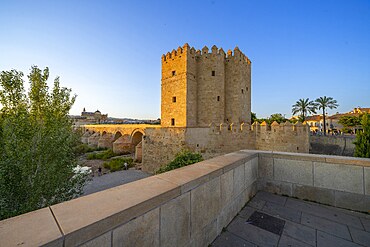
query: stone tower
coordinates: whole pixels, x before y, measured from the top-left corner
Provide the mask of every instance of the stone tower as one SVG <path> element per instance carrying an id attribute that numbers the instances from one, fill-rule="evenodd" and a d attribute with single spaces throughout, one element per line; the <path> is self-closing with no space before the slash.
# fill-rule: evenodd
<path id="1" fill-rule="evenodd" d="M 251 105 L 251 61 L 236 47 L 233 53 L 230 49 L 226 55 L 223 50 L 213 46 L 210 53 L 206 46 L 200 51 L 190 47 L 187 43 L 185 45 L 162 56 L 161 105 L 161 125 L 164 127 L 207 127 L 212 123 L 216 124 L 225 123 L 250 123 Z"/>

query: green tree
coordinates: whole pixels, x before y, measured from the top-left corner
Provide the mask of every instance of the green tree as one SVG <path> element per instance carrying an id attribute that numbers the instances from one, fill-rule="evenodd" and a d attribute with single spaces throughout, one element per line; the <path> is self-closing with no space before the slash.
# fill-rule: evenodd
<path id="1" fill-rule="evenodd" d="M 342 125 L 344 126 L 342 127 L 354 127 L 361 124 L 361 116 L 357 117 L 358 116 L 341 116 L 338 122 Z"/>
<path id="2" fill-rule="evenodd" d="M 275 121 L 280 124 L 280 123 L 284 122 L 288 121 L 287 120 L 283 115 L 279 113 L 274 113 L 276 114 L 272 114 L 269 119 L 269 124 L 273 123 Z"/>
<path id="3" fill-rule="evenodd" d="M 356 141 L 354 142 L 355 146 L 355 151 L 354 156 L 359 157 L 370 158 L 370 123 L 369 114 L 366 113 L 362 116 L 361 123 L 363 129 L 362 131 L 358 131 L 356 137 Z"/>
<path id="4" fill-rule="evenodd" d="M 326 134 L 326 123 L 325 110 L 326 108 L 333 109 L 337 108 L 339 105 L 338 106 L 336 99 L 335 101 L 332 97 L 328 97 L 324 96 L 325 97 L 320 97 L 315 100 L 316 104 L 318 108 L 318 109 L 322 109 L 323 115 L 324 134 L 325 136 Z"/>
<path id="5" fill-rule="evenodd" d="M 23 73 L 15 70 L 0 72 L 0 79 L 0 127 L 0 219 L 6 218 L 71 199 L 81 194 L 83 186 L 86 180 L 86 175 L 74 172 L 74 169 L 77 165 L 77 160 L 72 148 L 77 144 L 79 136 L 73 132 L 72 123 L 68 116 L 69 111 L 74 103 L 76 96 L 71 96 L 71 89 L 60 87 L 59 78 L 55 78 L 53 88 L 50 93 L 46 82 L 49 77 L 49 69 L 40 70 L 37 66 L 33 66 L 28 77 L 30 84 L 29 93 L 25 93 L 24 86 Z"/>
<path id="6" fill-rule="evenodd" d="M 292 107 L 292 114 L 295 115 L 295 114 L 300 113 L 299 119 L 301 122 L 305 121 L 306 117 L 309 113 L 316 113 L 316 104 L 312 101 L 308 100 L 310 99 L 308 98 L 304 99 L 299 99 Z"/>
<path id="7" fill-rule="evenodd" d="M 253 124 L 256 120 L 257 122 L 257 118 L 256 113 L 251 112 L 251 124 Z"/>

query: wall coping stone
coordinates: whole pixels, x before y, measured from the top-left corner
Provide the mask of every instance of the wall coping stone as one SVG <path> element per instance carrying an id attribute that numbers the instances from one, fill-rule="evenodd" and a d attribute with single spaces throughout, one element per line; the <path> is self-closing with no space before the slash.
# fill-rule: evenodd
<path id="1" fill-rule="evenodd" d="M 82 243 L 116 227 L 160 205 L 164 202 L 172 199 L 180 195 L 180 188 L 176 184 L 154 177 L 150 177 L 119 186 L 72 200 L 51 206 L 51 209 L 65 237 L 65 246 L 74 246 Z"/>
<path id="2" fill-rule="evenodd" d="M 285 159 L 296 160 L 302 160 L 319 162 L 334 163 L 336 164 L 353 165 L 365 167 L 370 167 L 370 159 L 368 158 L 348 157 L 344 156 L 328 155 L 313 154 L 299 153 L 279 152 L 273 151 L 268 152 L 257 150 L 259 151 L 255 151 L 259 155 L 263 157 L 269 157 Z M 252 150 L 244 150 L 247 151 L 254 151 Z"/>
<path id="3" fill-rule="evenodd" d="M 49 208 L 43 208 L 38 210 L 27 213 L 11 218 L 0 221 L 0 246 L 39 246 L 47 244 L 52 245 L 58 246 L 62 246 L 63 242 L 62 235 L 54 218 Z"/>

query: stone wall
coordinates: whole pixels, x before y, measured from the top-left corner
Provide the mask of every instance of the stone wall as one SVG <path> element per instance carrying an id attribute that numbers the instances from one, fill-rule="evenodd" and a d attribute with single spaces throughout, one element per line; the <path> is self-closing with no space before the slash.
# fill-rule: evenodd
<path id="1" fill-rule="evenodd" d="M 287 152 L 308 153 L 309 151 L 309 128 L 307 125 L 303 125 L 299 122 L 294 125 L 288 122 L 279 124 L 275 122 L 270 126 L 265 123 L 258 125 L 253 126 L 256 130 L 256 149 L 260 150 L 279 151 Z"/>
<path id="2" fill-rule="evenodd" d="M 344 156 L 349 156 L 353 157 L 354 155 L 355 146 L 353 142 L 355 141 L 355 136 L 333 136 L 330 135 L 326 136 L 310 136 L 310 153 L 317 154 L 339 155 Z"/>
<path id="3" fill-rule="evenodd" d="M 264 124 L 260 125 L 257 123 L 251 126 L 247 124 L 238 125 L 234 124 L 229 125 L 223 124 L 200 128 L 166 128 L 146 129 L 146 135 L 143 142 L 143 164 L 142 169 L 152 173 L 162 165 L 166 164 L 174 158 L 177 153 L 183 149 L 201 153 L 204 159 L 208 159 L 220 155 L 244 149 L 251 149 L 281 151 L 303 153 L 308 153 L 309 149 L 309 135 L 308 126 L 299 123 L 295 125 L 273 123 L 271 127 Z"/>
<path id="4" fill-rule="evenodd" d="M 99 192 L 9 219 L 0 222 L 0 246 L 75 246 L 180 246 L 206 246 L 214 240 L 242 208 L 255 195 L 257 184 L 258 154 L 254 153 L 237 152 L 165 173 Z"/>
<path id="5" fill-rule="evenodd" d="M 186 128 L 177 127 L 167 128 L 150 128 L 146 129 L 146 134 L 143 138 L 142 145 L 142 153 L 143 151 L 142 164 L 143 164 L 142 169 L 145 171 L 153 173 L 156 170 L 162 165 L 167 163 L 174 158 L 177 153 L 186 147 L 185 142 L 185 134 Z"/>
<path id="6" fill-rule="evenodd" d="M 370 213 L 370 159 L 323 155 L 299 154 L 276 152 L 265 152 L 259 151 L 258 176 L 259 176 L 258 189 L 280 194 L 317 202 L 333 206 Z"/>
<path id="7" fill-rule="evenodd" d="M 0 246 L 85 246 L 176 246 L 206 246 L 214 240 L 258 190 L 262 190 L 348 209 L 370 212 L 370 159 L 334 156 L 248 150 L 242 150 L 168 172 L 109 189 L 8 219 L 0 221 Z"/>

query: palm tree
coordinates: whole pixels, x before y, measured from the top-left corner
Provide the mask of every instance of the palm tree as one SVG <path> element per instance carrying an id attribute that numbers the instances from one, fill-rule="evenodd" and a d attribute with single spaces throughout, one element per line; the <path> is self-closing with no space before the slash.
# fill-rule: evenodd
<path id="1" fill-rule="evenodd" d="M 323 96 L 325 97 L 320 97 L 315 100 L 315 101 L 317 105 L 318 109 L 322 109 L 323 111 L 323 119 L 324 131 L 324 135 L 326 135 L 326 128 L 325 113 L 325 109 L 327 108 L 334 109 L 338 107 L 337 101 L 332 98 L 333 97 L 329 97 Z"/>
<path id="2" fill-rule="evenodd" d="M 294 115 L 300 112 L 300 119 L 302 122 L 306 120 L 305 119 L 308 113 L 316 113 L 316 105 L 313 101 L 309 101 L 309 98 L 305 98 L 307 99 L 299 99 L 292 107 L 292 114 Z"/>

